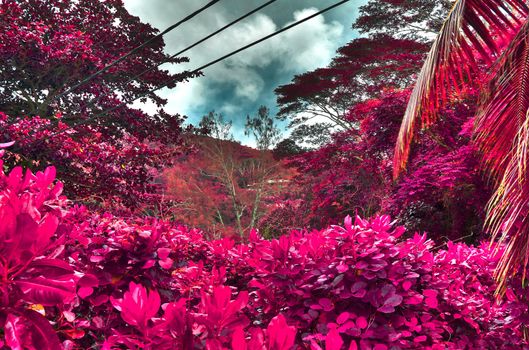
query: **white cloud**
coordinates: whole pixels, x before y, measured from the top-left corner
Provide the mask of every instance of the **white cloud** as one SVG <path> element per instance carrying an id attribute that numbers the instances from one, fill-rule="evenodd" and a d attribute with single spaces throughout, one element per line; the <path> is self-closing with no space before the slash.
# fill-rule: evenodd
<path id="1" fill-rule="evenodd" d="M 219 112 L 220 112 L 227 116 L 235 115 L 240 114 L 244 111 L 243 110 L 240 105 L 238 105 L 230 103 L 225 103 L 220 107 Z"/>
<path id="2" fill-rule="evenodd" d="M 254 103 L 265 95 L 269 97 L 273 92 L 264 90 L 268 77 L 262 73 L 274 68 L 288 80 L 294 75 L 326 65 L 332 58 L 343 37 L 344 26 L 337 22 L 329 22 L 321 15 L 276 37 L 239 54 L 204 71 L 205 76 L 180 85 L 170 91 L 165 90 L 160 94 L 170 101 L 166 108 L 169 112 L 193 115 L 193 110 L 216 109 L 228 114 L 239 112 L 243 109 L 232 101 L 211 101 L 210 97 L 219 92 L 212 91 L 212 86 L 224 88 L 222 96 L 228 91 L 232 92 L 233 100 Z M 277 30 L 278 26 L 271 17 L 261 14 L 257 14 L 186 53 L 191 59 L 190 63 L 169 68 L 174 72 L 195 68 Z M 191 44 L 242 14 L 235 14 L 218 4 L 165 37 L 167 52 L 171 54 Z M 187 14 L 202 6 L 207 1 L 182 1 L 178 3 L 162 0 L 124 0 L 128 10 L 145 21 L 162 30 Z M 314 7 L 293 12 L 291 23 L 317 12 Z"/>
<path id="3" fill-rule="evenodd" d="M 341 39 L 344 29 L 343 25 L 337 22 L 327 23 L 324 17 L 320 15 L 269 40 L 247 50 L 231 58 L 226 62 L 218 64 L 225 68 L 234 67 L 263 68 L 275 62 L 287 73 L 298 73 L 317 68 L 328 64 L 335 53 L 337 42 Z M 218 52 L 217 57 L 250 43 L 279 29 L 271 18 L 264 15 L 258 15 L 240 25 L 229 30 L 215 42 L 206 48 L 211 52 Z M 319 10 L 313 8 L 294 12 L 292 21 L 287 25 L 311 15 Z M 206 74 L 215 75 L 224 69 L 211 68 Z M 238 74 L 221 74 L 231 79 Z M 198 56 L 205 57 L 207 53 L 202 51 Z"/>
<path id="4" fill-rule="evenodd" d="M 221 83 L 224 83 L 233 85 L 236 96 L 245 98 L 254 103 L 259 97 L 264 87 L 265 83 L 260 75 L 249 67 L 231 67 L 219 66 L 220 70 L 217 73 L 222 70 L 222 75 L 217 75 L 214 80 Z"/>
<path id="5" fill-rule="evenodd" d="M 185 83 L 180 84 L 175 88 L 170 90 L 166 89 L 161 96 L 168 99 L 168 103 L 165 108 L 169 111 L 174 113 L 178 113 L 186 115 L 192 115 L 193 111 L 207 102 L 207 96 L 204 90 L 205 86 L 201 80 L 199 80 L 204 78 L 198 78 Z"/>
<path id="6" fill-rule="evenodd" d="M 285 52 L 284 56 L 289 58 L 281 62 L 284 69 L 290 72 L 301 72 L 314 69 L 328 64 L 334 55 L 336 48 L 336 43 L 342 36 L 344 29 L 343 25 L 337 22 L 326 23 L 323 16 L 317 16 L 306 23 L 285 32 L 283 37 L 275 40 L 277 41 L 281 40 L 285 44 L 283 48 Z M 294 12 L 294 22 L 318 12 L 318 9 L 312 8 Z"/>

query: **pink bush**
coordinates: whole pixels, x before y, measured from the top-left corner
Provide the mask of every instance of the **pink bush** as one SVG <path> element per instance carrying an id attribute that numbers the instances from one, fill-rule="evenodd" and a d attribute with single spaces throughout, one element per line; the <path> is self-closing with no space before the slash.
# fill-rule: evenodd
<path id="1" fill-rule="evenodd" d="M 4 158 L 6 164 L 21 164 L 33 167 L 42 164 L 56 164 L 62 180 L 66 185 L 65 191 L 71 199 L 93 206 L 97 204 L 105 210 L 126 211 L 146 205 L 156 199 L 157 185 L 153 182 L 163 164 L 162 158 L 175 153 L 175 148 L 171 149 L 164 145 L 141 140 L 131 135 L 124 135 L 119 141 L 113 140 L 87 126 L 88 131 L 74 131 L 59 118 L 54 128 L 52 120 L 36 116 L 17 118 L 8 116 L 0 111 L 0 128 L 6 136 L 14 140 L 20 140 L 6 154 Z M 57 149 L 50 145 L 60 145 Z"/>
<path id="2" fill-rule="evenodd" d="M 188 349 L 398 349 L 529 348 L 523 336 L 529 318 L 527 294 L 516 279 L 502 302 L 495 301 L 492 272 L 498 260 L 493 247 L 449 243 L 440 251 L 424 234 L 403 240 L 404 227 L 393 227 L 389 217 L 381 216 L 370 221 L 346 218 L 344 225 L 311 232 L 294 231 L 275 240 L 264 240 L 254 231 L 248 244 L 236 244 L 229 239 L 207 242 L 199 231 L 152 219 L 126 218 L 91 213 L 84 207 L 66 207 L 65 199 L 60 196 L 61 184 L 55 182 L 53 168 L 34 175 L 16 168 L 8 175 L 0 174 L 0 248 L 3 273 L 0 282 L 0 319 L 4 332 L 0 341 L 5 348 L 68 349 L 103 348 Z"/>
<path id="3" fill-rule="evenodd" d="M 53 184 L 55 177 L 55 169 L 51 167 L 44 172 L 33 174 L 29 171 L 24 174 L 22 168 L 16 167 L 7 175 L 0 171 L 0 328 L 4 330 L 4 339 L 0 339 L 0 344 L 15 349 L 27 348 L 28 342 L 36 348 L 43 349 L 60 347 L 59 339 L 49 323 L 42 315 L 34 310 L 36 304 L 45 307 L 57 307 L 74 299 L 75 295 L 75 282 L 78 277 L 74 275 L 74 269 L 60 257 L 64 235 L 60 221 L 62 215 L 61 206 L 65 199 L 60 196 L 62 189 L 62 183 Z M 10 144 L 1 144 L 0 149 L 1 158 L 3 152 L 1 148 Z M 0 158 L 0 169 L 4 168 Z"/>

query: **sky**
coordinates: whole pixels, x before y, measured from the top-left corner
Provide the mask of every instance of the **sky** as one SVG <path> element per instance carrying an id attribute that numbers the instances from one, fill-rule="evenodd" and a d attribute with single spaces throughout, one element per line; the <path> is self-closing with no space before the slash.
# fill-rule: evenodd
<path id="1" fill-rule="evenodd" d="M 336 50 L 358 35 L 350 28 L 358 13 L 358 7 L 368 0 L 351 0 L 351 1 L 252 48 L 204 70 L 204 76 L 179 85 L 173 89 L 162 89 L 158 95 L 168 99 L 167 112 L 188 115 L 188 122 L 196 125 L 202 116 L 213 110 L 222 113 L 226 120 L 233 120 L 234 138 L 248 145 L 254 145 L 253 141 L 244 135 L 244 126 L 247 115 L 255 115 L 260 105 L 267 105 L 274 115 L 277 109 L 274 88 L 291 81 L 294 76 L 327 65 L 335 54 Z M 339 0 L 279 0 L 263 10 L 185 53 L 191 62 L 184 64 L 162 66 L 174 73 L 186 69 L 192 70 L 251 42 L 337 2 Z M 266 0 L 222 0 L 165 36 L 166 52 L 171 55 L 190 45 L 224 25 L 263 4 Z M 129 12 L 158 29 L 163 30 L 206 4 L 209 0 L 123 0 Z M 155 106 L 135 104 L 148 112 L 154 112 Z"/>

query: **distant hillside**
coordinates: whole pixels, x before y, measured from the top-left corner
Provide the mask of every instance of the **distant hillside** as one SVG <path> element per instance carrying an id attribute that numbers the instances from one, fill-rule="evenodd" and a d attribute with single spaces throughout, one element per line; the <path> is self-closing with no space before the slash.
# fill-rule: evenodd
<path id="1" fill-rule="evenodd" d="M 177 157 L 173 167 L 165 171 L 163 178 L 166 196 L 172 200 L 171 208 L 167 208 L 173 218 L 185 224 L 202 228 L 213 237 L 228 236 L 238 236 L 244 239 L 252 228 L 256 228 L 260 219 L 271 210 L 275 199 L 287 189 L 295 173 L 293 169 L 285 166 L 283 162 L 275 160 L 270 150 L 262 151 L 245 146 L 233 141 L 216 139 L 206 136 L 190 135 L 187 140 L 194 152 Z"/>

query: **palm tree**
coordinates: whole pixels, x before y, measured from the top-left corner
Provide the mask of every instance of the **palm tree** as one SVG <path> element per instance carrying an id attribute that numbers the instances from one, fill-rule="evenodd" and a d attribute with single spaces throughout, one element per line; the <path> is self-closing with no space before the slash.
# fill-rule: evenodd
<path id="1" fill-rule="evenodd" d="M 487 69 L 486 85 L 481 86 L 481 94 L 474 127 L 474 140 L 482 153 L 484 166 L 494 181 L 495 191 L 488 204 L 485 228 L 494 238 L 501 237 L 499 241 L 507 243 L 495 273 L 498 284 L 497 294 L 501 296 L 505 289 L 507 280 L 523 266 L 523 281 L 529 260 L 529 180 L 527 176 L 527 165 L 529 145 L 529 9 L 524 0 L 456 0 L 429 54 L 419 75 L 402 123 L 395 151 L 394 166 L 394 178 L 398 177 L 406 167 L 414 134 L 418 129 L 428 127 L 437 121 L 437 109 L 449 100 L 450 90 L 470 84 L 480 70 Z"/>

